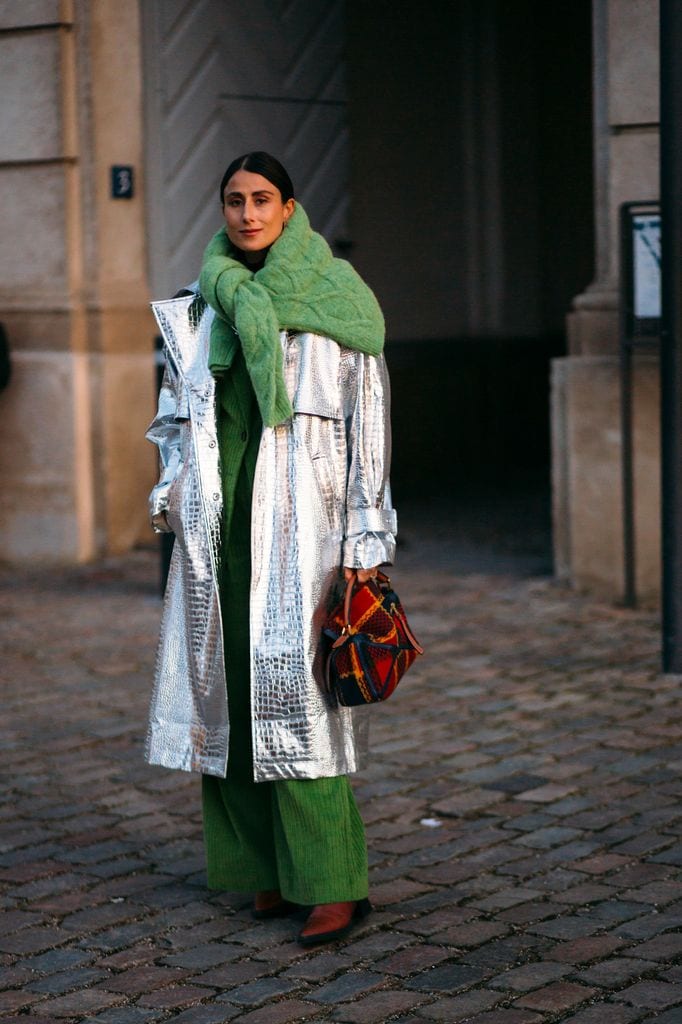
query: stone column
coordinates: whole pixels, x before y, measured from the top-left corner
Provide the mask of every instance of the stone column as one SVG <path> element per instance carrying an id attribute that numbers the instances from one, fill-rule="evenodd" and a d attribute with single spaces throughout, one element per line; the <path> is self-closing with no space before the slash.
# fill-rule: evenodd
<path id="1" fill-rule="evenodd" d="M 78 561 L 130 547 L 145 530 L 145 496 L 154 474 L 153 453 L 142 437 L 153 410 L 153 321 L 148 310 L 143 193 L 140 41 L 137 0 L 33 0 L 29 3 L 0 3 L 0 58 L 4 99 L 0 109 L 0 189 L 3 230 L 0 245 L 0 318 L 8 330 L 14 375 L 0 399 L 6 441 L 0 447 L 0 478 L 4 481 L 0 518 L 4 557 L 25 560 Z M 137 175 L 135 197 L 129 200 L 110 198 L 110 165 L 131 164 Z"/>
<path id="2" fill-rule="evenodd" d="M 554 361 L 552 379 L 553 507 L 556 575 L 575 586 L 593 589 L 613 599 L 623 595 L 622 503 L 618 326 L 619 206 L 626 201 L 655 199 L 658 195 L 659 156 L 658 151 L 658 4 L 653 0 L 593 0 L 596 276 L 585 292 L 576 297 L 568 317 L 568 356 Z M 649 356 L 636 359 L 634 391 L 634 422 L 637 576 L 638 593 L 644 598 L 655 598 L 660 584 L 659 408 L 657 360 Z"/>

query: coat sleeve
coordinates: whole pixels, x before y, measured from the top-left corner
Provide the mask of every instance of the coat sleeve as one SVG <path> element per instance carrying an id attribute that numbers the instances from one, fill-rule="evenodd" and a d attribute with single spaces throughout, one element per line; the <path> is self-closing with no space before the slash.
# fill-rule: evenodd
<path id="1" fill-rule="evenodd" d="M 384 356 L 355 355 L 356 370 L 354 386 L 351 390 L 351 407 L 346 419 L 348 448 L 348 474 L 346 500 L 346 526 L 343 550 L 343 565 L 352 568 L 371 568 L 376 565 L 392 562 L 395 554 L 396 514 L 392 506 L 389 479 L 391 450 L 390 415 L 390 387 Z"/>
<path id="2" fill-rule="evenodd" d="M 145 436 L 148 440 L 157 445 L 159 452 L 160 479 L 149 495 L 149 514 L 152 527 L 156 533 L 171 532 L 166 516 L 171 488 L 182 465 L 182 444 L 183 424 L 189 417 L 189 412 L 184 384 L 167 357 L 159 396 L 157 412 Z"/>

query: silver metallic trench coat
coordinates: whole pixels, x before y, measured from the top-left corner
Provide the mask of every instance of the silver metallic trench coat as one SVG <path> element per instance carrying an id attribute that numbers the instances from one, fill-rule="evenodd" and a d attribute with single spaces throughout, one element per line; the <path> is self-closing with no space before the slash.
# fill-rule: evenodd
<path id="1" fill-rule="evenodd" d="M 311 334 L 281 332 L 284 374 L 295 415 L 289 422 L 263 430 L 256 464 L 252 507 L 250 623 L 252 725 L 255 781 L 334 776 L 357 770 L 366 748 L 367 710 L 334 706 L 321 687 L 320 640 L 322 622 L 333 599 L 340 566 L 367 567 L 394 560 L 396 522 L 387 475 L 390 456 L 389 391 L 384 359 L 342 348 L 333 340 Z M 157 530 L 172 530 L 176 536 L 165 599 L 146 747 L 149 762 L 223 777 L 226 773 L 229 729 L 222 625 L 218 583 L 222 505 L 214 381 L 206 366 L 212 311 L 197 294 L 152 304 L 166 346 L 167 364 L 157 414 L 146 436 L 159 447 L 161 476 L 149 499 L 152 523 Z"/>

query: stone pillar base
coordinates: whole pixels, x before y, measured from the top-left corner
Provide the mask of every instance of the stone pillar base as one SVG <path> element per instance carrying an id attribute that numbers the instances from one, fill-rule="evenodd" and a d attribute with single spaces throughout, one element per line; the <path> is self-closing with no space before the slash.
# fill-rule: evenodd
<path id="1" fill-rule="evenodd" d="M 569 356 L 552 361 L 552 469 L 555 570 L 558 577 L 575 587 L 590 590 L 614 601 L 622 598 L 624 590 L 619 360 L 615 356 Z M 636 564 L 637 599 L 652 604 L 660 599 L 661 558 L 660 553 L 660 412 L 658 359 L 649 355 L 636 358 L 634 376 L 634 429 Z"/>
<path id="2" fill-rule="evenodd" d="M 151 350 L 145 355 L 130 353 L 113 354 L 34 351 L 13 351 L 11 383 L 0 396 L 0 410 L 6 430 L 0 453 L 0 474 L 3 496 L 0 505 L 0 532 L 3 538 L 2 558 L 12 561 L 77 563 L 105 554 L 124 551 L 151 535 L 147 521 L 147 496 L 155 478 L 156 464 L 155 450 L 143 437 L 154 411 L 154 374 Z"/>

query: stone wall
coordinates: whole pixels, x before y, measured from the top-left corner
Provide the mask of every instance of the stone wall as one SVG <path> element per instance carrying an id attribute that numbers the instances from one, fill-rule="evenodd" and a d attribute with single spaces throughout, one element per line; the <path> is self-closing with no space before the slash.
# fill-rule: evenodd
<path id="1" fill-rule="evenodd" d="M 0 110 L 0 219 L 0 320 L 6 325 L 14 374 L 0 401 L 7 441 L 0 447 L 0 476 L 4 482 L 0 519 L 4 557 L 11 559 L 74 561 L 128 548 L 146 531 L 146 495 L 154 474 L 153 450 L 142 438 L 154 406 L 153 323 L 148 307 L 143 195 L 141 77 L 137 0 L 1 0 L 0 5 L 0 61 L 4 97 Z M 136 174 L 136 194 L 131 200 L 110 199 L 110 165 L 133 164 Z"/>
<path id="2" fill-rule="evenodd" d="M 659 193 L 658 6 L 655 0 L 593 0 L 596 277 L 592 284 L 575 299 L 568 320 L 569 355 L 554 362 L 552 408 L 555 567 L 559 576 L 578 587 L 595 589 L 614 599 L 623 593 L 622 500 L 618 338 L 618 211 L 622 202 L 656 199 Z M 634 383 L 637 580 L 639 597 L 656 600 L 660 585 L 660 461 L 658 363 L 640 359 Z"/>

